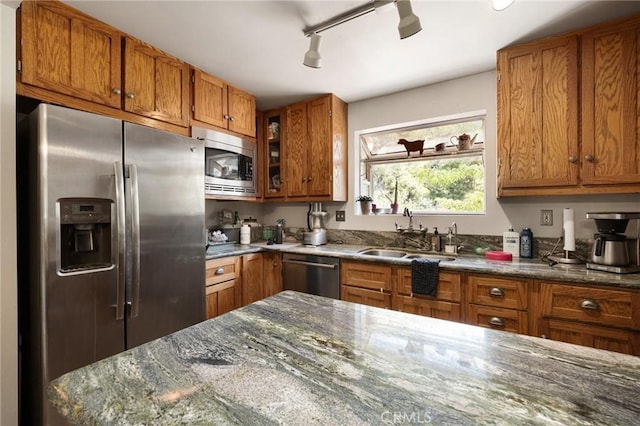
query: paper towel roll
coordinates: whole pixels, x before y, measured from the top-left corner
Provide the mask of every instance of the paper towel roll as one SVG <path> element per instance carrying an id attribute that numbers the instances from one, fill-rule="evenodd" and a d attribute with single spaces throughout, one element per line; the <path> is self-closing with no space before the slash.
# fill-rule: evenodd
<path id="1" fill-rule="evenodd" d="M 574 214 L 574 210 L 570 208 L 563 208 L 563 221 L 564 241 L 564 245 L 563 249 L 566 251 L 575 251 L 575 235 Z"/>

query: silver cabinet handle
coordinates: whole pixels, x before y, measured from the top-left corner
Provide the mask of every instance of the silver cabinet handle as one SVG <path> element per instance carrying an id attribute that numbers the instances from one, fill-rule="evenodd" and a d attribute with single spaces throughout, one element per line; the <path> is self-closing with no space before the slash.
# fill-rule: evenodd
<path id="1" fill-rule="evenodd" d="M 139 203 L 138 178 L 137 173 L 137 165 L 129 165 L 129 174 L 131 182 L 131 188 L 130 192 L 131 196 L 131 229 L 132 251 L 132 274 L 131 317 L 134 318 L 138 316 L 139 310 L 140 276 L 140 226 Z"/>
<path id="2" fill-rule="evenodd" d="M 225 120 L 229 120 L 230 118 L 231 117 L 227 114 L 224 114 L 223 117 Z"/>
<path id="3" fill-rule="evenodd" d="M 585 160 L 589 162 L 593 162 L 595 158 L 594 157 L 594 156 L 589 154 L 585 156 Z"/>
<path id="4" fill-rule="evenodd" d="M 296 264 L 301 265 L 318 267 L 332 269 L 336 269 L 338 265 L 332 264 L 326 264 L 310 262 L 294 260 L 284 260 L 281 262 L 285 263 Z"/>
<path id="5" fill-rule="evenodd" d="M 570 163 L 576 163 L 577 161 L 577 157 L 572 155 L 573 156 L 569 156 L 569 159 L 568 159 Z"/>
<path id="6" fill-rule="evenodd" d="M 579 307 L 583 309 L 584 310 L 599 310 L 599 305 L 596 300 L 589 299 L 585 299 L 580 302 Z"/>
<path id="7" fill-rule="evenodd" d="M 112 91 L 114 94 L 119 95 L 122 93 L 120 88 L 114 88 Z"/>
<path id="8" fill-rule="evenodd" d="M 278 267 L 278 263 L 274 261 L 273 264 L 273 268 L 277 268 Z"/>
<path id="9" fill-rule="evenodd" d="M 499 297 L 501 298 L 505 296 L 504 290 L 500 288 L 496 287 L 494 287 L 489 290 L 489 296 L 494 297 Z"/>
<path id="10" fill-rule="evenodd" d="M 124 185 L 123 181 L 124 175 L 122 162 L 114 162 L 115 185 L 117 238 L 117 251 L 118 255 L 117 259 L 118 265 L 116 292 L 116 320 L 124 319 L 125 292 L 126 268 L 125 269 L 126 249 L 125 222 L 126 218 L 125 213 Z"/>
<path id="11" fill-rule="evenodd" d="M 308 177 L 307 180 L 308 181 L 310 181 L 308 182 L 312 181 L 312 177 Z"/>
<path id="12" fill-rule="evenodd" d="M 491 317 L 488 321 L 489 324 L 495 326 L 502 327 L 504 326 L 504 322 L 501 318 L 497 317 Z"/>
<path id="13" fill-rule="evenodd" d="M 229 119 L 231 122 L 235 121 L 235 117 L 231 116 L 230 115 Z"/>
<path id="14" fill-rule="evenodd" d="M 221 267 L 219 268 L 215 271 L 215 275 L 220 275 L 224 274 L 224 268 Z"/>
<path id="15" fill-rule="evenodd" d="M 127 98 L 132 99 L 136 98 L 135 97 L 135 94 L 133 92 L 129 92 L 126 94 Z"/>
<path id="16" fill-rule="evenodd" d="M 307 179 L 304 177 L 302 179 L 303 184 L 305 182 L 306 182 Z"/>

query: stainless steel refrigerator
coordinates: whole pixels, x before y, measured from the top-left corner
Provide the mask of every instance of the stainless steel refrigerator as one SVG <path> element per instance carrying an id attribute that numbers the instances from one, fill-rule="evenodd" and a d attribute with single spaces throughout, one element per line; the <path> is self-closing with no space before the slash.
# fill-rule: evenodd
<path id="1" fill-rule="evenodd" d="M 204 197 L 204 149 L 202 141 L 97 115 L 41 103 L 28 117 L 28 127 L 18 141 L 19 165 L 22 169 L 18 174 L 19 253 L 21 416 L 22 424 L 58 424 L 63 421 L 47 400 L 46 389 L 49 381 L 69 371 L 205 320 Z"/>

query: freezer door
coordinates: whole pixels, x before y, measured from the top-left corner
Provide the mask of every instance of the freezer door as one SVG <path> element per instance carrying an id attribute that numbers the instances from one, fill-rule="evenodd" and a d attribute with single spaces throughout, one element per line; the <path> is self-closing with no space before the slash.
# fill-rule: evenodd
<path id="1" fill-rule="evenodd" d="M 118 224 L 116 220 L 116 202 L 114 164 L 121 160 L 122 121 L 60 107 L 42 104 L 30 115 L 29 148 L 29 185 L 19 181 L 19 192 L 28 191 L 29 195 L 25 211 L 19 213 L 30 216 L 27 227 L 19 230 L 22 238 L 28 239 L 28 265 L 21 272 L 20 288 L 28 283 L 28 295 L 20 305 L 21 317 L 27 319 L 28 324 L 21 323 L 21 333 L 29 360 L 25 359 L 24 378 L 24 405 L 33 419 L 33 423 L 56 424 L 59 418 L 54 409 L 47 401 L 46 388 L 48 382 L 63 374 L 124 350 L 124 319 L 118 320 L 116 314 L 117 244 Z M 82 200 L 78 205 L 87 206 L 101 205 L 102 215 L 111 217 L 111 224 L 104 223 L 90 231 L 91 225 L 60 225 L 64 220 L 61 208 L 65 199 Z M 69 244 L 78 244 L 70 249 L 91 256 L 98 250 L 105 250 L 109 255 L 99 267 L 80 270 L 64 270 L 61 260 L 61 252 L 69 248 Z M 77 230 L 78 240 L 64 238 L 65 228 Z M 91 240 L 86 239 L 91 231 L 93 235 Z"/>
<path id="2" fill-rule="evenodd" d="M 128 233 L 130 270 L 127 295 L 130 311 L 126 319 L 127 348 L 131 348 L 205 320 L 204 168 L 204 147 L 201 141 L 125 122 L 125 166 L 127 170 L 127 217 L 131 225 Z"/>

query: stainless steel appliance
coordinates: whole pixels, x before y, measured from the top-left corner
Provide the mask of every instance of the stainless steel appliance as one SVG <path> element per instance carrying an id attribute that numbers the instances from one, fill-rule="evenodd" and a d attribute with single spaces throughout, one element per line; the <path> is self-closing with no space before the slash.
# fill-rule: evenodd
<path id="1" fill-rule="evenodd" d="M 305 255 L 283 253 L 283 286 L 285 290 L 292 290 L 336 299 L 340 299 L 340 276 L 339 259 L 325 256 Z"/>
<path id="2" fill-rule="evenodd" d="M 255 141 L 208 129 L 193 127 L 192 132 L 193 137 L 204 141 L 205 147 L 204 161 L 205 175 L 205 195 L 223 195 L 255 197 L 257 187 L 254 172 L 254 166 L 257 162 L 257 147 Z"/>
<path id="3" fill-rule="evenodd" d="M 27 172 L 19 181 L 19 205 L 20 265 L 19 270 L 21 361 L 21 424 L 64 424 L 45 396 L 47 383 L 62 374 L 204 320 L 204 203 L 203 142 L 110 118 L 41 103 L 28 118 L 28 129 L 19 135 L 19 168 Z"/>
<path id="4" fill-rule="evenodd" d="M 631 219 L 640 219 L 640 213 L 630 213 L 605 212 L 601 213 L 587 213 L 586 218 L 595 220 L 598 231 L 594 236 L 595 240 L 591 253 L 590 260 L 587 264 L 587 268 L 616 273 L 631 273 L 640 272 L 640 266 L 631 264 L 629 254 L 628 242 L 627 238 L 624 234 Z"/>
<path id="5" fill-rule="evenodd" d="M 307 219 L 308 231 L 303 233 L 303 244 L 316 246 L 326 244 L 327 242 L 327 232 L 324 226 L 324 219 L 327 215 L 327 212 L 322 209 L 322 202 L 314 202 L 309 204 L 309 210 L 307 214 Z"/>

